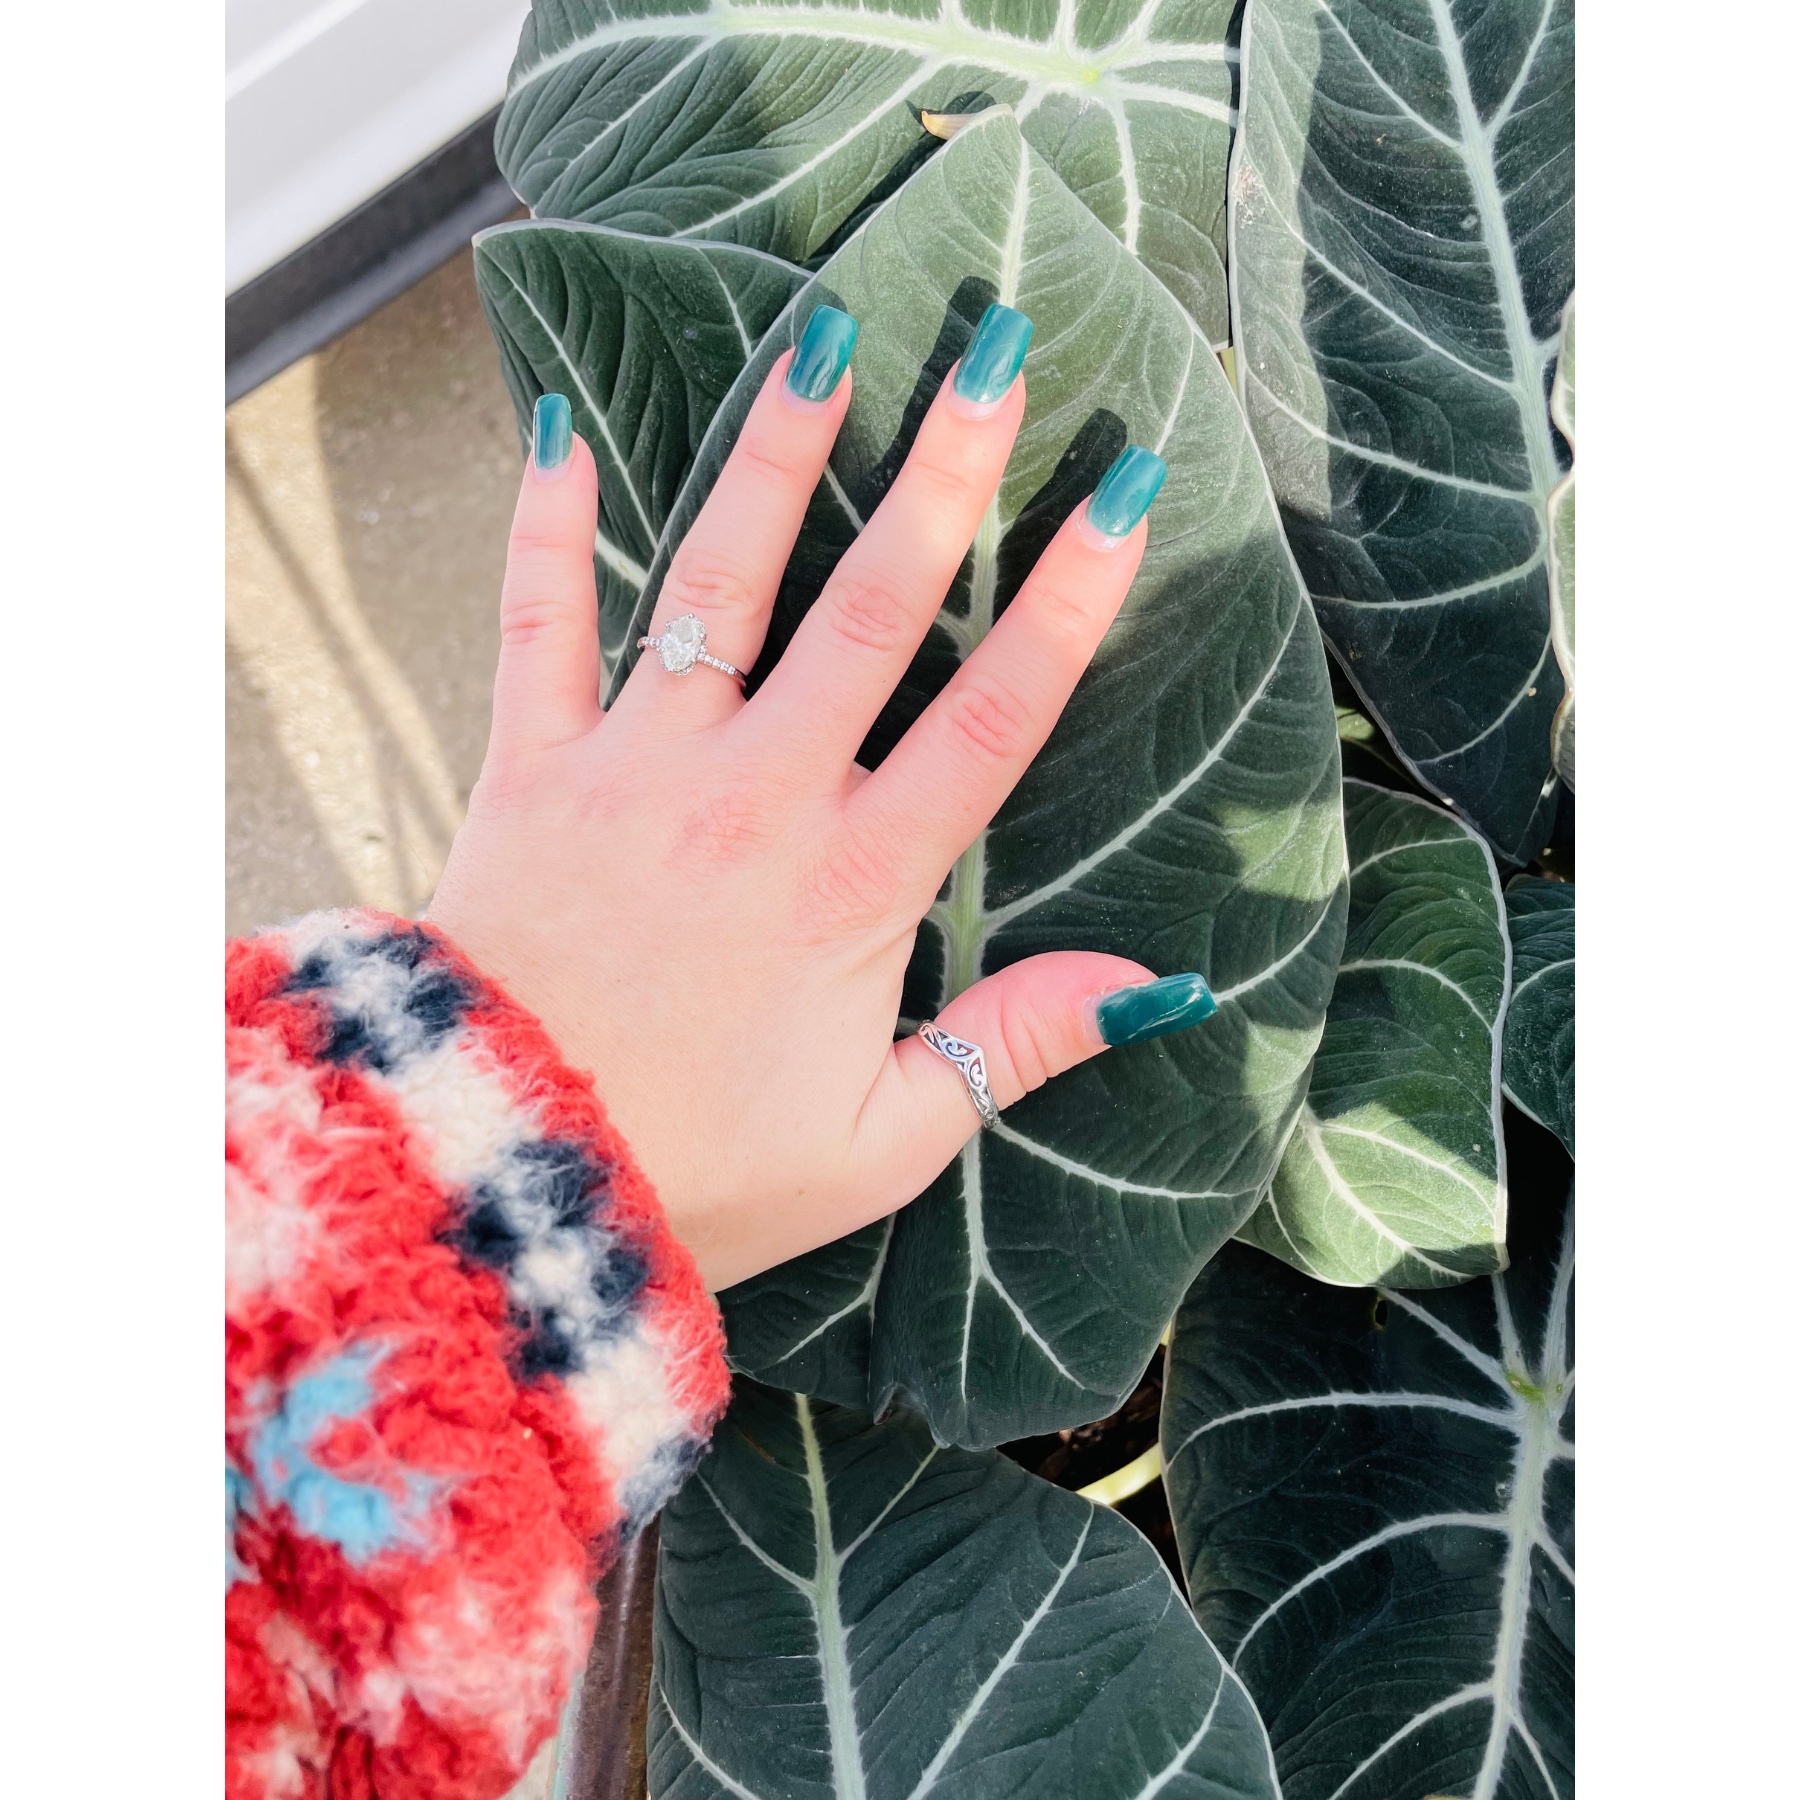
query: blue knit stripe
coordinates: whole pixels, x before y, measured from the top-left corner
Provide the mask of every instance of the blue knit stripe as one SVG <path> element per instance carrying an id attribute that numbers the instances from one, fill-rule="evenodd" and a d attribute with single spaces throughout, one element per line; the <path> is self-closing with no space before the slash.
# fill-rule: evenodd
<path id="1" fill-rule="evenodd" d="M 432 936 L 416 926 L 394 926 L 367 938 L 344 934 L 311 951 L 294 970 L 285 985 L 287 992 L 319 994 L 331 1010 L 331 1031 L 321 1053 L 326 1060 L 366 1067 L 380 1073 L 395 1073 L 420 1055 L 428 1054 L 460 1026 L 477 997 L 476 986 L 456 971 Z"/>
<path id="2" fill-rule="evenodd" d="M 266 1506 L 288 1505 L 300 1532 L 339 1545 L 352 1563 L 361 1563 L 386 1550 L 423 1544 L 423 1527 L 441 1482 L 408 1470 L 399 1473 L 400 1495 L 371 1484 L 346 1480 L 316 1463 L 310 1451 L 315 1439 L 329 1426 L 364 1416 L 374 1398 L 369 1376 L 385 1352 L 378 1346 L 357 1346 L 290 1385 L 277 1410 L 253 1434 L 249 1447 L 259 1501 Z"/>

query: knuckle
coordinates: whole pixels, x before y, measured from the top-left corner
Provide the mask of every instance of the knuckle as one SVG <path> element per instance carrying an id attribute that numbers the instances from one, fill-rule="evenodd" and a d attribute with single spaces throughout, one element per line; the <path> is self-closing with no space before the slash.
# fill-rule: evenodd
<path id="1" fill-rule="evenodd" d="M 522 523 L 514 525 L 508 544 L 508 567 L 521 568 L 553 563 L 564 566 L 570 558 L 571 550 L 568 534 L 547 528 L 541 523 Z"/>
<path id="2" fill-rule="evenodd" d="M 965 751 L 987 761 L 1009 762 L 1028 756 L 1035 743 L 1030 713 L 1022 700 L 994 678 L 972 675 L 946 694 L 946 722 L 952 735 Z"/>
<path id="3" fill-rule="evenodd" d="M 809 935 L 832 938 L 863 931 L 895 909 L 897 859 L 878 833 L 845 832 L 834 839 L 828 854 L 818 859 L 801 922 Z"/>
<path id="4" fill-rule="evenodd" d="M 567 617 L 567 609 L 559 602 L 541 593 L 509 591 L 503 595 L 500 622 L 502 650 L 524 648 L 560 630 Z"/>
<path id="5" fill-rule="evenodd" d="M 684 548 L 675 558 L 663 587 L 669 604 L 667 617 L 688 611 L 717 616 L 737 616 L 760 609 L 756 588 L 744 569 L 733 558 L 697 548 Z"/>
<path id="6" fill-rule="evenodd" d="M 1028 1093 L 1042 1087 L 1057 1069 L 1051 1053 L 1053 1035 L 1035 1007 L 1014 1004 L 1001 1007 L 999 1036 L 1020 1090 Z"/>
<path id="7" fill-rule="evenodd" d="M 784 488 L 793 486 L 803 478 L 803 473 L 790 449 L 776 432 L 749 428 L 740 437 L 731 455 L 740 472 L 760 482 Z"/>
<path id="8" fill-rule="evenodd" d="M 826 625 L 839 640 L 853 648 L 885 654 L 910 646 L 915 633 L 915 622 L 904 597 L 889 579 L 851 577 L 833 581 L 824 616 Z"/>
<path id="9" fill-rule="evenodd" d="M 738 865 L 751 861 L 782 841 L 785 827 L 765 798 L 748 787 L 740 785 L 720 789 L 689 809 L 683 816 L 677 829 L 674 852 L 676 861 L 685 865 L 714 867 Z"/>
<path id="10" fill-rule="evenodd" d="M 965 514 L 973 502 L 984 504 L 986 490 L 981 489 L 976 472 L 963 459 L 934 451 L 916 453 L 906 466 L 906 481 L 909 486 L 921 490 L 916 497 L 934 509 L 935 513 L 952 517 Z"/>
<path id="11" fill-rule="evenodd" d="M 1098 621 L 1094 605 L 1082 594 L 1057 583 L 1047 583 L 1037 588 L 1031 595 L 1031 619 L 1034 629 L 1060 644 L 1073 646 L 1083 650 L 1083 661 L 1095 638 Z"/>

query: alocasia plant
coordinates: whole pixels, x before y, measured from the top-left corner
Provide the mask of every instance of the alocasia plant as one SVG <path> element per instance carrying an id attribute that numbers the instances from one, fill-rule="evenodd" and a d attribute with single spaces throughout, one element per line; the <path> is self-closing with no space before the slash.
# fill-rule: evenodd
<path id="1" fill-rule="evenodd" d="M 1452 6 L 1451 0 L 1253 0 L 1244 28 L 1244 124 L 1233 153 L 1231 221 L 1234 334 L 1243 397 L 1322 625 L 1377 720 L 1426 787 L 1452 801 L 1510 860 L 1527 860 L 1546 839 L 1555 798 L 1549 728 L 1564 689 L 1551 644 L 1548 501 L 1562 471 L 1545 397 L 1573 275 L 1573 0 Z"/>
<path id="2" fill-rule="evenodd" d="M 1553 1142 L 1520 1119 L 1514 1135 L 1531 1136 L 1509 1236 L 1513 1264 L 1505 1274 L 1416 1295 L 1384 1287 L 1324 1289 L 1274 1260 L 1234 1245 L 1205 1269 L 1175 1321 L 1163 1415 L 1163 1459 L 1190 1594 L 1201 1622 L 1249 1688 L 1269 1728 L 1285 1800 L 1418 1800 L 1427 1795 L 1552 1797 L 1573 1792 L 1574 1206 L 1570 1165 Z"/>
<path id="3" fill-rule="evenodd" d="M 1241 1235 L 1320 1280 L 1358 1285 L 1377 1280 L 1408 1287 L 1452 1284 L 1503 1265 L 1505 1238 L 1505 1189 L 1501 1134 L 1501 1029 L 1509 988 L 1506 912 L 1491 852 L 1476 834 L 1436 806 L 1361 781 L 1344 785 L 1351 919 L 1327 1023 L 1304 1105 L 1267 1197 Z"/>
<path id="4" fill-rule="evenodd" d="M 713 0 L 536 0 L 499 130 L 501 160 L 536 216 L 482 235 L 476 274 L 522 421 L 541 392 L 565 392 L 600 467 L 601 646 L 615 682 L 764 375 L 824 302 L 861 320 L 853 404 L 784 579 L 758 681 L 891 481 L 930 398 L 995 298 L 1033 317 L 1026 419 L 1006 479 L 935 625 L 862 754 L 878 760 L 993 623 L 1051 532 L 1127 440 L 1169 460 L 1141 576 L 1048 746 L 923 921 L 896 1028 L 906 1031 L 979 976 L 1043 948 L 1094 947 L 1209 976 L 1221 1010 L 1199 1030 L 1099 1057 L 1018 1104 L 903 1212 L 722 1294 L 738 1393 L 709 1458 L 664 1516 L 648 1730 L 654 1796 L 1275 1796 L 1372 1800 L 1571 1795 L 1571 1184 L 1573 1129 L 1573 887 L 1544 849 L 1573 731 L 1551 645 L 1551 594 L 1567 592 L 1572 369 L 1569 7 L 1418 0 L 1123 0 L 895 0 L 884 6 Z M 1163 1405 L 1167 1483 L 1196 1618 L 1123 1518 L 1025 1473 L 992 1445 L 1099 1420 L 1131 1392 L 1178 1307 Z M 1335 706 L 1314 613 L 1373 717 Z M 1225 183 L 1240 31 L 1243 121 Z M 1241 400 L 1213 355 L 1231 329 Z"/>
<path id="5" fill-rule="evenodd" d="M 919 110 L 954 115 L 1003 103 L 1012 106 L 1030 143 L 1132 253 L 1144 259 L 1215 345 L 1226 341 L 1225 187 L 1232 86 L 1226 38 L 1234 0 L 1120 0 L 1056 5 L 1039 0 L 917 0 L 889 6 L 720 0 L 540 0 L 524 31 L 497 137 L 501 165 L 534 213 L 661 235 L 746 243 L 799 263 L 815 257 L 916 168 L 931 146 L 920 141 Z"/>
<path id="6" fill-rule="evenodd" d="M 1134 1384 L 1190 1277 L 1255 1205 L 1299 1100 L 1341 942 L 1343 856 L 1335 738 L 1324 658 L 1239 410 L 1193 322 L 1031 151 L 1005 109 L 993 109 L 958 135 L 833 258 L 771 330 L 720 413 L 671 521 L 641 605 L 645 621 L 667 556 L 704 494 L 748 400 L 822 298 L 863 320 L 852 407 L 778 599 L 766 667 L 879 497 L 924 406 L 994 297 L 1034 318 L 1026 418 L 998 498 L 926 644 L 868 748 L 879 755 L 983 635 L 1057 525 L 1127 440 L 1155 446 L 1170 466 L 1133 594 L 1034 769 L 962 860 L 922 928 L 903 1005 L 926 1018 L 981 974 L 1045 947 L 1092 947 L 1208 974 L 1221 1008 L 1205 1030 L 1109 1055 L 1016 1106 L 885 1232 L 865 1233 L 873 1313 L 867 1405 L 907 1392 L 943 1440 L 983 1446 L 1109 1412 Z M 829 1295 L 795 1322 L 808 1334 L 837 1309 L 845 1247 L 835 1247 Z"/>

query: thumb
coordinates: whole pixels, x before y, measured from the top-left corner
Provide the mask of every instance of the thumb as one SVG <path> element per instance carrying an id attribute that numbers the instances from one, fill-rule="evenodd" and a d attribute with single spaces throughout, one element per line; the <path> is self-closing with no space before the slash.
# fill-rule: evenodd
<path id="1" fill-rule="evenodd" d="M 935 1022 L 942 1031 L 980 1048 L 993 1100 L 1003 1110 L 1053 1077 L 1115 1045 L 1138 1042 L 1197 1024 L 1217 1008 L 1203 977 L 1192 972 L 1158 979 L 1140 963 L 1089 952 L 1056 952 L 1025 959 L 971 986 L 945 1007 Z M 960 1071 L 916 1036 L 897 1041 L 858 1124 L 859 1146 L 873 1163 L 872 1178 L 903 1202 L 926 1188 L 981 1125 Z"/>
<path id="2" fill-rule="evenodd" d="M 501 602 L 501 648 L 495 683 L 492 742 L 499 751 L 552 748 L 591 731 L 600 719 L 599 688 L 601 673 L 593 559 L 598 503 L 597 471 L 588 445 L 571 433 L 569 405 L 562 395 L 545 394 L 537 402 L 533 450 L 514 515 Z"/>

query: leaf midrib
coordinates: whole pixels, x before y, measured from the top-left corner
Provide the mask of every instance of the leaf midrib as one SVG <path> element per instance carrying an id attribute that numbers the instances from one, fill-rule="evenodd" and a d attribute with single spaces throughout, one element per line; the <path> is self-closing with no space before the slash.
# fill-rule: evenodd
<path id="1" fill-rule="evenodd" d="M 855 1716 L 855 1690 L 851 1677 L 847 1635 L 842 1620 L 839 1583 L 842 1563 L 833 1541 L 827 1482 L 808 1397 L 794 1396 L 806 1466 L 806 1476 L 815 1532 L 816 1569 L 812 1589 L 823 1693 L 834 1772 L 834 1785 L 840 1800 L 866 1800 L 866 1783 Z"/>
<path id="2" fill-rule="evenodd" d="M 1368 1771 L 1433 1717 L 1485 1699 L 1494 1709 L 1472 1800 L 1495 1800 L 1508 1738 L 1515 1731 L 1555 1792 L 1540 1748 L 1524 1722 L 1522 1702 L 1523 1659 L 1529 1633 L 1531 1554 L 1541 1549 L 1567 1579 L 1573 1575 L 1550 1535 L 1545 1517 L 1548 1467 L 1574 1452 L 1559 1430 L 1574 1375 L 1565 1365 L 1566 1312 L 1574 1262 L 1573 1222 L 1569 1218 L 1558 1256 L 1536 1365 L 1527 1365 L 1501 1276 L 1488 1278 L 1505 1359 L 1497 1363 L 1414 1299 L 1382 1286 L 1374 1290 L 1448 1342 L 1504 1395 L 1504 1409 L 1487 1408 L 1448 1394 L 1335 1391 L 1252 1406 L 1203 1422 L 1166 1457 L 1170 1470 L 1199 1437 L 1218 1428 L 1281 1412 L 1352 1406 L 1438 1409 L 1505 1429 L 1514 1439 L 1512 1490 L 1505 1510 L 1491 1515 L 1439 1514 L 1392 1522 L 1313 1568 L 1265 1607 L 1229 1658 L 1234 1671 L 1252 1637 L 1292 1599 L 1319 1579 L 1401 1535 L 1438 1526 L 1505 1532 L 1506 1545 L 1493 1664 L 1488 1678 L 1458 1690 L 1414 1714 L 1364 1758 L 1335 1790 L 1330 1800 L 1344 1800 Z M 1514 1382 L 1534 1390 L 1528 1398 Z"/>
<path id="3" fill-rule="evenodd" d="M 1541 379 L 1544 353 L 1530 327 L 1519 270 L 1493 159 L 1493 138 L 1510 119 L 1516 99 L 1535 66 L 1557 0 L 1543 0 L 1542 13 L 1514 85 L 1496 111 L 1491 128 L 1479 119 L 1461 43 L 1448 0 L 1427 0 L 1439 37 L 1459 126 L 1462 154 L 1493 271 L 1512 369 L 1511 394 L 1520 419 L 1543 538 L 1548 539 L 1547 498 L 1559 477 Z"/>
<path id="4" fill-rule="evenodd" d="M 936 60 L 990 65 L 1037 82 L 1075 89 L 1096 87 L 1110 73 L 1142 63 L 1195 62 L 1229 64 L 1235 57 L 1222 42 L 1155 40 L 1147 35 L 1160 0 L 1151 0 L 1108 45 L 1086 50 L 1060 29 L 1047 40 L 1032 40 L 975 26 L 959 15 L 916 20 L 899 14 L 843 8 L 736 6 L 728 0 L 716 0 L 706 11 L 607 22 L 522 72 L 508 85 L 509 100 L 547 74 L 604 46 L 652 38 L 726 38 L 744 36 L 811 36 L 916 52 Z"/>

